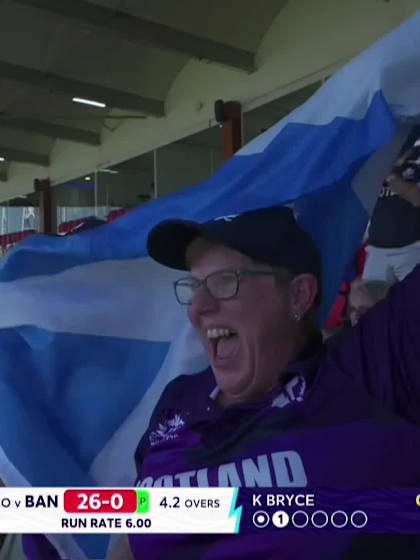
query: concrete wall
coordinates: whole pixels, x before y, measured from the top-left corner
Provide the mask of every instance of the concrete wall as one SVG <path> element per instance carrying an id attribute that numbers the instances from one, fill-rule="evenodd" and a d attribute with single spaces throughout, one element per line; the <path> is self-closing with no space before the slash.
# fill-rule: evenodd
<path id="1" fill-rule="evenodd" d="M 257 55 L 257 71 L 252 74 L 246 74 L 222 67 L 191 61 L 182 70 L 172 84 L 166 100 L 166 116 L 159 119 L 131 120 L 120 121 L 113 131 L 103 129 L 101 147 L 89 147 L 65 141 L 57 141 L 53 147 L 50 169 L 12 164 L 9 181 L 0 187 L 0 201 L 32 191 L 32 178 L 49 176 L 54 185 L 100 168 L 111 165 L 170 143 L 204 129 L 213 123 L 213 104 L 217 98 L 240 100 L 245 110 L 254 108 L 331 74 L 348 60 L 419 9 L 419 0 L 321 0 L 290 0 L 286 7 L 273 22 L 261 43 Z"/>

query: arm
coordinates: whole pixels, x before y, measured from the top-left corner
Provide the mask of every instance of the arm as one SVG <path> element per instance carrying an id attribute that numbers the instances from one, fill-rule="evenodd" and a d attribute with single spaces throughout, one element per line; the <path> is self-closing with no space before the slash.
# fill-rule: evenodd
<path id="1" fill-rule="evenodd" d="M 387 179 L 387 183 L 393 192 L 411 204 L 415 207 L 420 207 L 420 188 L 415 182 L 407 181 L 395 175 L 390 175 Z"/>
<path id="2" fill-rule="evenodd" d="M 420 425 L 420 264 L 403 281 L 392 286 L 386 299 L 378 303 L 362 317 L 358 325 L 350 329 L 327 346 L 330 359 L 338 365 L 343 373 L 354 379 L 358 384 L 362 384 L 368 393 L 387 408 L 413 424 Z"/>

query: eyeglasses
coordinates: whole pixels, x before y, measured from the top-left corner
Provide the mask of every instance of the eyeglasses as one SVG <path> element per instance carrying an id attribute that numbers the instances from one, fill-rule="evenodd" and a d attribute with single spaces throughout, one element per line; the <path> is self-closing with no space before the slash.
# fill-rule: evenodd
<path id="1" fill-rule="evenodd" d="M 236 296 L 238 292 L 241 280 L 246 276 L 268 275 L 275 276 L 279 274 L 275 271 L 251 270 L 240 269 L 236 270 L 222 270 L 212 273 L 202 280 L 199 280 L 191 276 L 179 279 L 174 284 L 175 294 L 178 302 L 182 305 L 191 305 L 197 291 L 204 285 L 213 298 L 220 300 L 230 299 Z"/>

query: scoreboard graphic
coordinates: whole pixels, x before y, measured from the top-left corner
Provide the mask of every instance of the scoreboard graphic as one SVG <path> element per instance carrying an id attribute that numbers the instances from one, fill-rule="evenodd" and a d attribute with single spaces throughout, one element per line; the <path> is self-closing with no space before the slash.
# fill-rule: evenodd
<path id="1" fill-rule="evenodd" d="M 236 533 L 239 527 L 240 512 L 231 511 L 232 505 L 236 503 L 238 490 L 234 488 L 120 488 L 116 489 L 104 488 L 0 488 L 0 532 L 5 533 L 158 533 Z"/>
<path id="2" fill-rule="evenodd" d="M 326 488 L 311 490 L 305 489 L 219 488 L 152 488 L 0 488 L 0 533 L 200 533 L 224 534 L 292 531 L 315 533 L 321 532 L 350 534 L 357 533 L 420 533 L 420 488 L 338 489 Z"/>

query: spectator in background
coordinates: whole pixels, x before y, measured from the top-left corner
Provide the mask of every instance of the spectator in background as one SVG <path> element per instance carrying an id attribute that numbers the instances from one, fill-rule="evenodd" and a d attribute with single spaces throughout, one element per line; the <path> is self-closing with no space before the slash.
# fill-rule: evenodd
<path id="1" fill-rule="evenodd" d="M 351 326 L 355 326 L 358 322 L 360 318 L 364 314 L 379 301 L 385 298 L 390 287 L 389 283 L 381 281 L 367 281 L 355 280 L 351 286 L 349 297 L 348 314 Z"/>
<path id="2" fill-rule="evenodd" d="M 412 147 L 397 162 L 392 172 L 385 180 L 370 223 L 366 262 L 363 274 L 363 280 L 379 280 L 391 283 L 402 280 L 420 261 L 420 137 Z"/>

